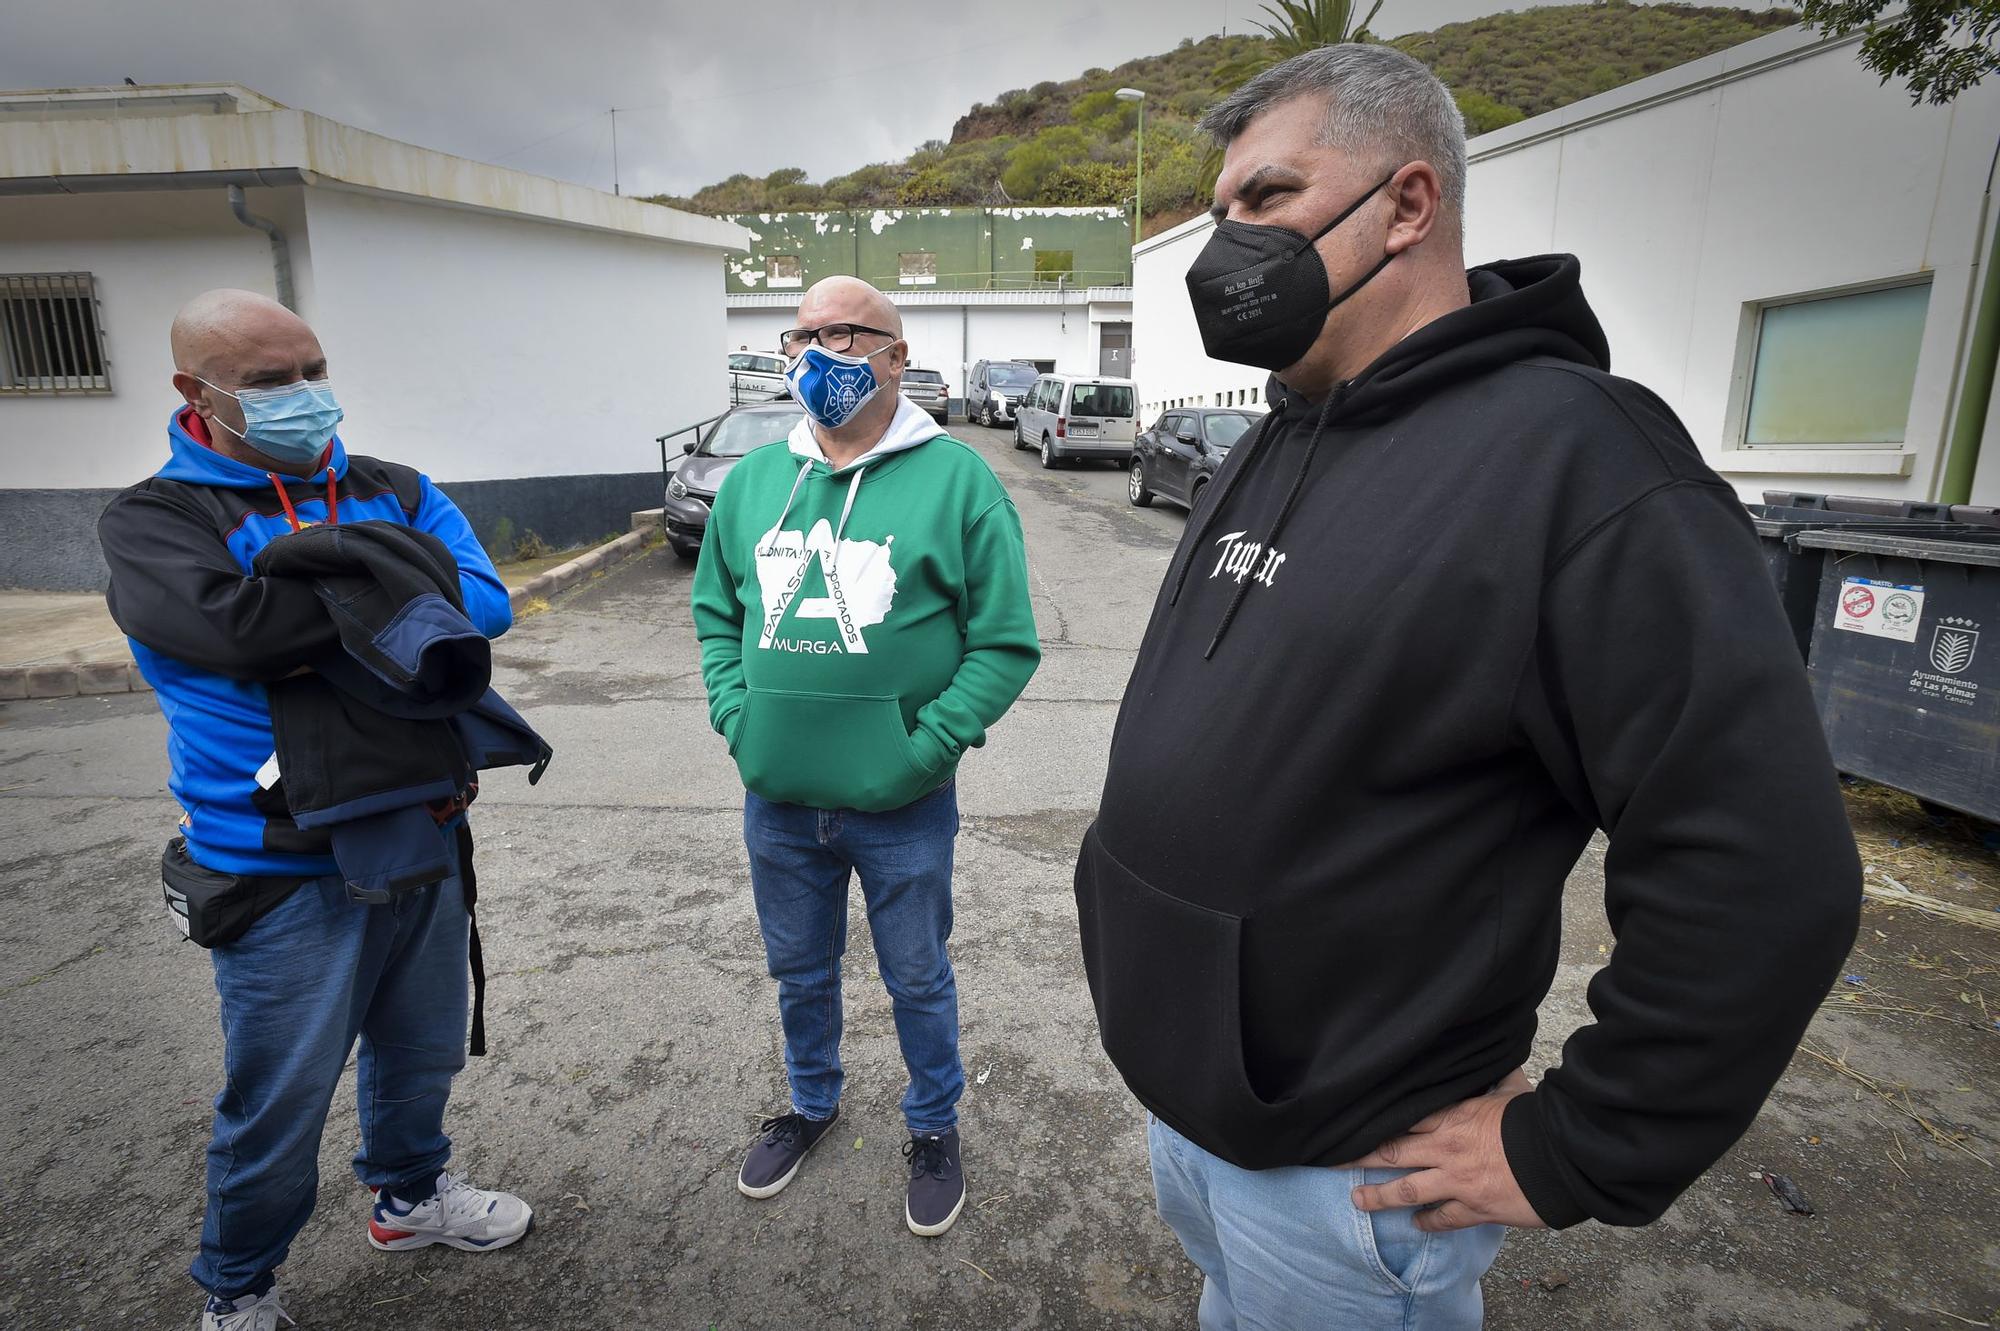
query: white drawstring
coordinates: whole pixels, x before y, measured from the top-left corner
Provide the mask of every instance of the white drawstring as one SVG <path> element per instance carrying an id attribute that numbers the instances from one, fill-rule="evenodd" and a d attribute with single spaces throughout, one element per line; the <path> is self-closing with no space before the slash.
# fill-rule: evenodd
<path id="1" fill-rule="evenodd" d="M 865 470 L 864 466 L 856 469 L 843 509 L 839 523 L 834 534 L 834 545 L 837 552 L 849 516 L 856 500 Z"/>
<path id="2" fill-rule="evenodd" d="M 812 468 L 812 462 L 808 459 L 801 468 L 775 527 L 773 532 L 782 531 L 785 518 L 789 515 L 789 511 L 804 480 Z"/>

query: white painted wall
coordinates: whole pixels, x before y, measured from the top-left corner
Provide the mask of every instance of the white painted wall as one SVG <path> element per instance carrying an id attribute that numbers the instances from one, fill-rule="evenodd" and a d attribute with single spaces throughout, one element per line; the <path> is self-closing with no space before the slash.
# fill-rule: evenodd
<path id="1" fill-rule="evenodd" d="M 723 335 L 722 285 L 713 250 L 323 188 L 249 191 L 250 208 L 286 227 L 301 310 L 320 336 L 347 416 L 340 433 L 353 450 L 406 461 L 445 481 L 645 471 L 657 464 L 657 433 L 723 409 L 727 391 L 712 350 Z M 268 240 L 234 221 L 222 190 L 0 198 L 0 272 L 89 271 L 97 277 L 114 389 L 110 396 L 0 399 L 0 488 L 114 488 L 142 479 L 164 460 L 166 420 L 175 408 L 167 330 L 178 305 L 203 289 L 234 285 L 276 294 Z"/>
<path id="2" fill-rule="evenodd" d="M 1468 196 L 1468 262 L 1560 249 L 1581 257 L 1587 294 L 1608 332 L 1614 371 L 1645 383 L 1672 405 L 1706 453 L 1749 499 L 1768 487 L 1932 498 L 1952 418 L 1974 265 L 1984 246 L 1977 230 L 1982 193 L 2000 132 L 2000 88 L 1975 89 L 1948 109 L 1919 106 L 1860 67 L 1853 44 L 1802 45 L 1797 33 L 1782 33 L 1738 49 L 1740 61 L 1768 49 L 1776 59 L 1752 74 L 1515 147 L 1519 126 L 1476 142 Z M 1928 318 L 1902 456 L 1864 456 L 1853 450 L 1741 450 L 1744 377 L 1756 303 L 1929 272 L 1932 280 Z M 1581 119 L 1589 103 L 1568 110 Z"/>
<path id="3" fill-rule="evenodd" d="M 656 434 L 724 409 L 728 388 L 713 351 L 724 336 L 722 282 L 713 250 L 333 190 L 314 189 L 307 197 L 318 311 L 315 321 L 347 414 L 341 435 L 355 451 L 397 458 L 446 481 L 643 471 L 657 464 Z"/>
<path id="4" fill-rule="evenodd" d="M 1269 376 L 1260 369 L 1210 359 L 1205 355 L 1185 284 L 1185 275 L 1213 232 L 1213 225 L 1205 215 L 1147 240 L 1135 250 L 1133 317 L 1133 377 L 1139 389 L 1142 424 L 1149 426 L 1170 406 L 1219 405 L 1226 394 L 1258 392 Z"/>
<path id="5" fill-rule="evenodd" d="M 219 190 L 0 197 L 0 273 L 89 272 L 96 278 L 112 391 L 107 396 L 0 397 L 0 488 L 122 488 L 151 474 L 166 458 L 166 424 L 179 399 L 172 388 L 168 333 L 173 316 L 186 299 L 212 287 L 236 286 L 276 295 L 271 254 L 266 236 L 237 224 Z M 300 190 L 250 190 L 252 212 L 296 225 Z"/>
<path id="6" fill-rule="evenodd" d="M 1608 333 L 1613 371 L 1647 385 L 1674 408 L 1709 458 L 1750 499 L 1768 487 L 1922 498 L 1933 497 L 1953 411 L 1975 260 L 1984 252 L 1979 205 L 2000 133 L 2000 86 L 1966 92 L 1949 110 L 1917 106 L 1859 66 L 1853 43 L 1820 44 L 1792 29 L 1473 141 L 1468 192 L 1467 263 L 1556 251 L 1580 256 L 1585 290 Z M 1903 453 L 1740 449 L 1744 357 L 1754 303 L 1929 272 L 1934 285 Z M 1204 218 L 1148 242 L 1136 263 L 1136 372 L 1150 410 L 1175 397 L 1202 399 L 1261 383 L 1262 373 L 1206 360 L 1187 303 L 1183 275 L 1211 231 Z M 1979 479 L 1986 494 L 2000 496 L 2000 466 L 1990 458 Z"/>

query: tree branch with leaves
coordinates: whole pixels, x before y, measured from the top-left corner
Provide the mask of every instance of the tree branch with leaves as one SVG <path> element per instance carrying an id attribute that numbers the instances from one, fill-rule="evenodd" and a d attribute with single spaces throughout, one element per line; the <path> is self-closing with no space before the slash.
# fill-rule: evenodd
<path id="1" fill-rule="evenodd" d="M 2000 68 L 2000 53 L 1996 53 L 1994 39 L 2000 28 L 2000 0 L 1909 0 L 1899 15 L 1885 21 L 1880 16 L 1898 0 L 1803 0 L 1804 22 L 1835 39 L 1861 30 L 1869 33 L 1861 44 L 1861 61 L 1885 83 L 1904 78 L 1913 103 L 1944 105 Z"/>

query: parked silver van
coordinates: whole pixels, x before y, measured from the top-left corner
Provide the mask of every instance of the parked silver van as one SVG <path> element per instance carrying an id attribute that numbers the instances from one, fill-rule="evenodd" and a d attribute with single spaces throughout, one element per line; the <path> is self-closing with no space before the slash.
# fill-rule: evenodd
<path id="1" fill-rule="evenodd" d="M 1137 392 L 1132 380 L 1090 375 L 1048 374 L 1038 377 L 1031 391 L 1016 404 L 1015 447 L 1038 447 L 1043 467 L 1053 468 L 1065 460 L 1102 459 L 1123 467 L 1132 459 L 1137 429 Z"/>

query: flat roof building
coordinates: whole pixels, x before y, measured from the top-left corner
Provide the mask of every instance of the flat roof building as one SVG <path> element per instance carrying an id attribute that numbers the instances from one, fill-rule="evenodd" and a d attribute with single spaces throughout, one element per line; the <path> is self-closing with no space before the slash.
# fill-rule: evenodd
<path id="1" fill-rule="evenodd" d="M 351 450 L 414 464 L 440 482 L 491 545 L 534 531 L 558 545 L 623 528 L 629 511 L 659 504 L 657 434 L 724 409 L 728 389 L 713 352 L 726 335 L 719 257 L 747 248 L 748 233 L 733 224 L 405 144 L 280 104 L 241 86 L 218 84 L 0 92 L 0 532 L 0 585 L 74 589 L 102 585 L 93 520 L 113 492 L 150 474 L 166 457 L 165 425 L 176 406 L 167 328 L 186 298 L 215 286 L 247 287 L 284 300 L 315 325 L 347 413 L 340 434 Z"/>

